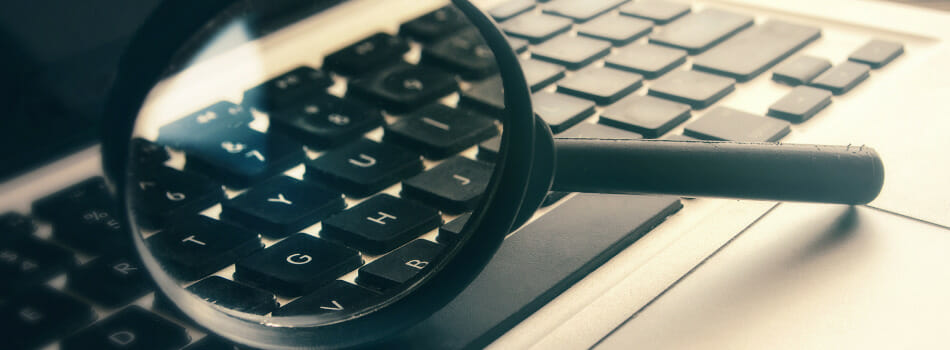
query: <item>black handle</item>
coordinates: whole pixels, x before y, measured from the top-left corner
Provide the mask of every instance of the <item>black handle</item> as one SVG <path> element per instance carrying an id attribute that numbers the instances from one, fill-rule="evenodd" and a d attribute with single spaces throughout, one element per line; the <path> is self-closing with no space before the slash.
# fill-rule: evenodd
<path id="1" fill-rule="evenodd" d="M 729 142 L 642 140 L 584 139 L 555 139 L 556 168 L 552 190 L 559 191 L 601 193 L 648 193 L 790 201 L 798 201 L 855 204 L 864 204 L 873 200 L 882 189 L 884 176 L 882 163 L 875 150 L 865 146 L 832 146 Z"/>

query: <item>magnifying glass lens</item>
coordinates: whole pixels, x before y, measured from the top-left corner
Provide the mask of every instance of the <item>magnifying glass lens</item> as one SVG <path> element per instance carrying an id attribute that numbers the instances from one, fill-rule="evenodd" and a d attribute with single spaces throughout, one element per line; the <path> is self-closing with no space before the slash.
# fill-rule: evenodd
<path id="1" fill-rule="evenodd" d="M 447 2 L 435 1 L 426 9 L 389 2 L 343 2 L 332 6 L 320 1 L 281 2 L 242 2 L 208 11 L 198 30 L 180 38 L 176 50 L 138 110 L 131 139 L 124 193 L 136 243 L 145 264 L 162 291 L 156 300 L 218 334 L 246 344 L 271 347 L 353 343 L 320 333 L 339 326 L 384 310 L 432 280 L 467 242 L 479 239 L 482 210 L 499 186 L 500 153 L 507 117 L 496 55 L 462 11 Z M 380 337 L 406 325 L 396 325 L 375 331 Z M 362 342 L 377 335 L 364 333 Z"/>

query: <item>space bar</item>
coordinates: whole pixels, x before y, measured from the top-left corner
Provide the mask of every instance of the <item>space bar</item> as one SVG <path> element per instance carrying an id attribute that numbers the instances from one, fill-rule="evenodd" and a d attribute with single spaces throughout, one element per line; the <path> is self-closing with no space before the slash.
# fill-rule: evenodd
<path id="1" fill-rule="evenodd" d="M 589 194 L 580 194 L 575 196 L 507 238 L 483 272 L 454 300 L 426 320 L 410 329 L 395 340 L 391 348 L 428 348 L 451 349 L 484 347 L 622 250 L 682 207 L 678 198 L 667 197 Z"/>

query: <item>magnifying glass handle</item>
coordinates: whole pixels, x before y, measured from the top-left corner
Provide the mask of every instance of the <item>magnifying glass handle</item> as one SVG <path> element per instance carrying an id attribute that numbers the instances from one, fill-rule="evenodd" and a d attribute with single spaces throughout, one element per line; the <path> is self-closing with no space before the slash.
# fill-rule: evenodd
<path id="1" fill-rule="evenodd" d="M 883 165 L 878 155 L 872 148 L 864 146 L 831 146 L 736 142 L 588 139 L 555 139 L 556 167 L 552 191 L 602 193 L 647 193 L 707 197 L 723 197 L 786 201 L 798 201 L 855 204 L 864 204 L 873 200 L 881 190 L 884 178 Z"/>

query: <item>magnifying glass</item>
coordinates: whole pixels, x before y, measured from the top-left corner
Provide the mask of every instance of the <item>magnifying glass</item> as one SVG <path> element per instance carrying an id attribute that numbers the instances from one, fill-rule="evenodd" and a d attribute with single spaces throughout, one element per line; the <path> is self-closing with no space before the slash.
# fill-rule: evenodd
<path id="1" fill-rule="evenodd" d="M 400 2 L 286 0 L 271 2 L 212 0 L 195 2 L 174 0 L 162 3 L 135 37 L 123 58 L 107 113 L 103 151 L 109 180 L 121 201 L 137 252 L 162 293 L 161 299 L 203 328 L 241 344 L 263 348 L 334 348 L 373 345 L 419 322 L 449 302 L 481 271 L 508 233 L 528 220 L 551 190 L 571 192 L 646 193 L 858 204 L 873 201 L 883 185 L 883 165 L 872 148 L 757 143 L 574 138 L 554 138 L 549 127 L 533 113 L 531 94 L 517 54 L 492 19 L 467 0 L 398 6 Z M 482 104 L 459 93 L 494 82 L 489 91 L 497 103 Z M 461 227 L 453 237 L 439 236 L 438 227 L 449 222 Z M 484 142 L 498 142 L 498 150 L 477 146 Z"/>

